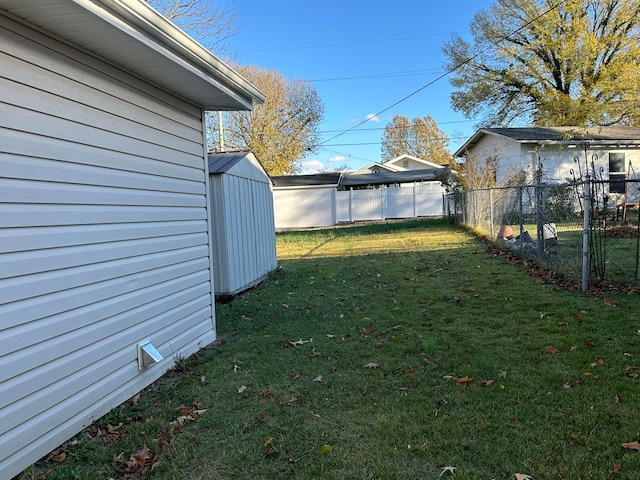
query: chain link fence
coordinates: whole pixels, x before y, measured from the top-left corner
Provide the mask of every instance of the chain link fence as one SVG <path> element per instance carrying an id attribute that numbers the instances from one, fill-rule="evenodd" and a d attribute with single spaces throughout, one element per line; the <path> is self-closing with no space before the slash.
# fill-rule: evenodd
<path id="1" fill-rule="evenodd" d="M 640 218 L 638 209 L 639 195 L 639 180 L 624 180 L 616 182 L 598 179 L 592 180 L 587 176 L 584 180 L 565 184 L 544 184 L 482 189 L 447 194 L 444 213 L 454 222 L 470 226 L 499 243 L 551 267 L 568 278 L 581 284 L 583 291 L 587 289 L 590 282 L 607 281 L 622 284 L 640 284 L 640 240 L 639 236 Z"/>

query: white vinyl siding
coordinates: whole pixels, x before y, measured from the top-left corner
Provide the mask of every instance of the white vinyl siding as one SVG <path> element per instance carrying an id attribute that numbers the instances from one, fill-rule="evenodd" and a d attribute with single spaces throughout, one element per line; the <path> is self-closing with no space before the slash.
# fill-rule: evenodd
<path id="1" fill-rule="evenodd" d="M 215 339 L 211 286 L 207 169 L 205 164 L 201 108 L 173 96 L 93 56 L 38 33 L 0 14 L 0 257 L 0 472 L 15 472 L 37 459 L 162 375 L 177 356 L 187 356 Z M 136 343 L 148 337 L 166 360 L 138 372 Z"/>

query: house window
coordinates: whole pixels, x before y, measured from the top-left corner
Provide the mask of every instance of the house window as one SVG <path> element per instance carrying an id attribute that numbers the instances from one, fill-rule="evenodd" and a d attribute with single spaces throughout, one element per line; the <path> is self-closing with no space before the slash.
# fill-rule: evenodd
<path id="1" fill-rule="evenodd" d="M 609 153 L 609 189 L 610 193 L 625 193 L 626 189 L 626 185 L 625 180 L 626 180 L 625 165 L 625 153 Z"/>
<path id="2" fill-rule="evenodd" d="M 409 169 L 407 168 L 409 168 L 409 161 L 407 160 L 403 160 L 403 168 Z"/>
<path id="3" fill-rule="evenodd" d="M 380 171 L 379 167 L 376 166 L 371 169 L 371 172 L 374 174 L 379 174 L 380 172 Z"/>

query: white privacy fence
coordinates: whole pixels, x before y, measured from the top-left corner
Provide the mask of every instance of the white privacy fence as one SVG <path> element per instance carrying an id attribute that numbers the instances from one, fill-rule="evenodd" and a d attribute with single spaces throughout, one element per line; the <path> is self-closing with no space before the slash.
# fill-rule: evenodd
<path id="1" fill-rule="evenodd" d="M 276 229 L 293 228 L 306 228 L 332 226 L 339 223 L 405 218 L 428 217 L 443 217 L 443 195 L 447 192 L 438 181 L 429 183 L 403 187 L 387 187 L 372 189 L 337 191 L 324 189 L 323 194 L 326 198 L 322 201 L 310 201 L 314 198 L 319 198 L 312 189 L 306 188 L 302 194 L 299 190 L 283 189 L 274 189 L 274 197 Z"/>

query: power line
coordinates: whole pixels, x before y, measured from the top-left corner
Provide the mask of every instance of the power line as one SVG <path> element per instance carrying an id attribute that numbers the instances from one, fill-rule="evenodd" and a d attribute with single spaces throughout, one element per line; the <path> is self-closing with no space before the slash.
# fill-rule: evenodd
<path id="1" fill-rule="evenodd" d="M 353 130 L 367 122 L 372 118 L 378 117 L 389 110 L 424 90 L 475 59 L 485 52 L 490 47 L 487 47 L 474 55 L 461 62 L 429 82 L 380 111 L 351 127 L 320 143 L 321 146 Z M 516 29 L 512 31 L 498 42 L 505 40 L 524 29 L 569 0 L 562 0 L 555 5 L 551 7 L 533 19 Z"/>
<path id="2" fill-rule="evenodd" d="M 277 52 L 299 50 L 325 48 L 342 47 L 347 46 L 380 43 L 387 43 L 393 41 L 413 40 L 421 38 L 430 38 L 454 34 L 467 33 L 469 32 L 451 32 L 449 33 L 439 33 L 400 37 L 382 39 L 358 41 L 350 42 L 321 44 L 315 45 L 299 46 L 285 47 L 273 49 L 269 49 L 246 51 L 241 53 L 245 54 Z"/>

